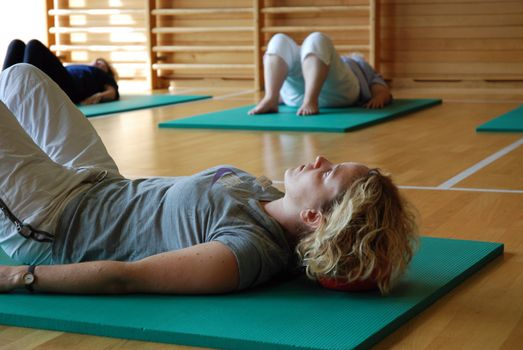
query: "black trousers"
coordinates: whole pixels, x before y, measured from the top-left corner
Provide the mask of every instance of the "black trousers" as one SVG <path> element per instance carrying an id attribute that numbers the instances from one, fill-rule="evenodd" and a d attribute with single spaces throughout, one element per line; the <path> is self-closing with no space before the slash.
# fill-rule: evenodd
<path id="1" fill-rule="evenodd" d="M 37 67 L 45 73 L 58 84 L 74 103 L 79 103 L 75 89 L 73 79 L 61 62 L 48 48 L 39 41 L 34 39 L 30 41 L 26 44 L 20 40 L 16 39 L 9 44 L 2 70 L 4 70 L 17 63 L 27 63 Z"/>

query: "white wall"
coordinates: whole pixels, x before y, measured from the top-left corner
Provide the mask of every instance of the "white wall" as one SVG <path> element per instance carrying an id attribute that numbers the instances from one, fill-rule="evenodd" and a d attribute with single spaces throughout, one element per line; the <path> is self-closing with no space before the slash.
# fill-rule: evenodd
<path id="1" fill-rule="evenodd" d="M 2 65 L 7 47 L 12 39 L 18 38 L 26 42 L 31 39 L 38 39 L 47 45 L 46 26 L 47 19 L 45 7 L 45 0 L 2 0 L 0 3 L 0 66 Z"/>

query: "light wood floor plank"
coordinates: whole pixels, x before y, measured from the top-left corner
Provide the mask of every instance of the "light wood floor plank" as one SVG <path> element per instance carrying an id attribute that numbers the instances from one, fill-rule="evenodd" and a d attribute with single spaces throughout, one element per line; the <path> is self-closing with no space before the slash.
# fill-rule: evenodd
<path id="1" fill-rule="evenodd" d="M 523 190 L 523 175 L 521 172 L 521 163 L 523 163 L 523 146 L 521 146 L 475 174 L 457 184 L 456 186 L 479 188 L 490 188 L 513 189 Z M 520 134 L 523 139 L 523 133 L 520 133 Z"/>

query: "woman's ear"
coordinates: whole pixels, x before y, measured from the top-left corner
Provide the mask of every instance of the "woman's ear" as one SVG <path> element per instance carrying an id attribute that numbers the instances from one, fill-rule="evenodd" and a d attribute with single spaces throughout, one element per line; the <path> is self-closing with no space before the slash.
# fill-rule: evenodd
<path id="1" fill-rule="evenodd" d="M 323 216 L 322 212 L 315 209 L 305 209 L 301 211 L 300 212 L 300 218 L 303 223 L 312 229 L 317 229 L 322 222 L 323 220 Z"/>

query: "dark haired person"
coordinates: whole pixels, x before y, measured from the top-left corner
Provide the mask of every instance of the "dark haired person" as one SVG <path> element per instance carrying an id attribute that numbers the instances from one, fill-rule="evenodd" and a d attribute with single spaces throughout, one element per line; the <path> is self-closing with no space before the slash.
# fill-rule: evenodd
<path id="1" fill-rule="evenodd" d="M 116 82 L 117 76 L 116 72 L 112 66 L 103 58 L 98 58 L 89 65 L 81 64 L 64 66 L 59 59 L 44 45 L 40 41 L 33 39 L 26 44 L 20 40 L 14 39 L 9 46 L 5 58 L 2 71 L 18 63 L 28 63 L 40 69 L 58 84 L 74 103 L 85 105 L 116 100 L 119 98 L 118 86 Z"/>

